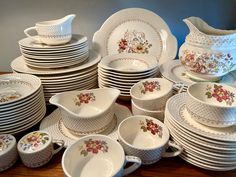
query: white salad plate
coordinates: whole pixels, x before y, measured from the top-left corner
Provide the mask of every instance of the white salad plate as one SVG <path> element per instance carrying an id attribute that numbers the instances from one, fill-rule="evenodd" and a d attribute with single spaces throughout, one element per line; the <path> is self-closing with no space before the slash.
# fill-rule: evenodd
<path id="1" fill-rule="evenodd" d="M 185 74 L 186 72 L 186 70 L 183 65 L 182 65 L 180 60 L 172 60 L 160 65 L 160 71 L 163 77 L 171 81 L 172 82 L 177 83 L 181 82 L 186 85 L 189 85 L 194 83 L 197 82 L 191 79 Z M 236 87 L 236 72 L 234 71 L 233 71 L 228 74 L 222 77 L 220 81 L 218 82 L 222 83 L 225 83 L 233 86 Z"/>
<path id="2" fill-rule="evenodd" d="M 37 69 L 29 67 L 26 65 L 24 59 L 21 57 L 19 57 L 13 60 L 11 64 L 11 67 L 14 71 L 22 73 L 25 73 L 37 75 L 50 75 L 61 74 L 78 71 L 86 69 L 95 65 L 97 65 L 101 58 L 101 56 L 96 52 L 92 50 L 89 50 L 89 57 L 87 62 L 82 65 L 74 65 L 69 67 L 53 69 Z"/>
<path id="3" fill-rule="evenodd" d="M 172 34 L 168 26 L 164 20 L 159 16 L 151 11 L 145 9 L 137 8 L 129 8 L 117 12 L 109 17 L 103 24 L 99 30 L 94 34 L 93 39 L 93 48 L 99 52 L 103 56 L 121 53 L 127 53 L 150 54 L 155 56 L 157 60 L 160 64 L 175 58 L 177 51 L 177 40 Z"/>
<path id="4" fill-rule="evenodd" d="M 72 37 L 71 41 L 69 43 L 62 45 L 48 45 L 40 43 L 34 42 L 36 41 L 30 38 L 25 38 L 19 41 L 19 45 L 22 47 L 30 49 L 41 50 L 41 51 L 56 50 L 66 49 L 81 45 L 82 44 L 83 46 L 86 41 L 87 43 L 87 37 L 79 34 L 73 34 Z"/>
<path id="5" fill-rule="evenodd" d="M 165 116 L 164 122 L 170 131 L 171 137 L 175 142 L 183 146 L 184 150 L 180 156 L 182 158 L 188 162 L 201 168 L 216 171 L 226 171 L 236 169 L 236 130 L 235 126 L 224 128 L 215 128 L 206 126 L 199 123 L 192 119 L 191 116 L 186 109 L 186 99 L 188 95 L 186 93 L 182 93 L 174 96 L 169 99 L 166 105 Z"/>
<path id="6" fill-rule="evenodd" d="M 61 116 L 59 109 L 57 109 L 54 111 L 49 115 L 43 119 L 40 125 L 40 130 L 44 130 L 49 132 L 53 138 L 54 139 L 61 139 L 65 141 L 65 147 L 67 147 L 74 143 L 74 142 L 80 138 L 80 136 L 76 136 L 70 133 L 71 132 L 67 130 L 62 121 Z M 116 133 L 119 123 L 126 118 L 132 115 L 130 111 L 127 107 L 117 104 L 116 103 L 115 112 L 115 116 L 114 116 L 112 124 L 103 132 L 101 134 L 107 135 L 115 139 L 116 141 L 118 137 Z"/>

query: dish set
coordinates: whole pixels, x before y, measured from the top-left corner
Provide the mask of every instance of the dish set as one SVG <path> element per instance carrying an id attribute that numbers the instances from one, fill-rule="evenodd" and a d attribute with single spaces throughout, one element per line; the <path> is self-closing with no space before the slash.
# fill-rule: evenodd
<path id="1" fill-rule="evenodd" d="M 0 162 L 0 171 L 7 169 L 14 164 L 19 154 L 20 158 L 25 166 L 33 168 L 42 166 L 49 162 L 53 155 L 59 152 L 63 147 L 67 147 L 62 158 L 62 166 L 65 176 L 124 176 L 136 170 L 142 165 L 148 165 L 158 162 L 161 158 L 179 156 L 186 161 L 194 165 L 208 170 L 221 171 L 236 169 L 235 106 L 235 88 L 227 83 L 235 84 L 236 76 L 233 71 L 235 67 L 235 32 L 214 29 L 197 17 L 191 17 L 183 20 L 191 30 L 179 52 L 179 60 L 173 60 L 177 52 L 177 43 L 168 26 L 161 17 L 150 11 L 138 8 L 128 8 L 120 11 L 110 16 L 94 35 L 92 43 L 93 49 L 89 49 L 87 36 L 71 34 L 71 24 L 76 15 L 72 14 L 61 19 L 49 21 L 40 22 L 24 31 L 28 37 L 19 41 L 20 50 L 22 55 L 12 61 L 11 66 L 14 74 L 0 75 L 0 157 L 6 159 Z M 15 134 L 20 133 L 38 123 L 41 120 L 39 131 L 31 132 L 21 138 L 17 143 L 14 137 L 6 134 Z M 45 102 L 59 107 L 44 118 L 46 111 Z M 131 101 L 132 114 L 128 108 L 116 103 L 117 99 Z M 36 30 L 38 36 L 32 36 L 28 33 L 32 30 Z M 160 72 L 164 78 L 157 78 Z M 132 164 L 128 167 L 124 166 L 128 162 Z M 54 144 L 58 144 L 58 148 L 54 149 Z M 232 48 L 226 48 L 232 43 Z"/>

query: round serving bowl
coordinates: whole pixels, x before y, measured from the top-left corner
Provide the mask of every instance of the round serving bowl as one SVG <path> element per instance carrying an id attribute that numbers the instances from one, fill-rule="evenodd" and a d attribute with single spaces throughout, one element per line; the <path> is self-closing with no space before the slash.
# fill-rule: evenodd
<path id="1" fill-rule="evenodd" d="M 130 90 L 130 94 L 132 98 L 136 105 L 144 109 L 150 110 L 153 111 L 163 109 L 164 106 L 165 108 L 166 101 L 171 97 L 173 93 L 172 94 L 173 83 L 165 79 L 159 78 L 149 78 L 140 81 L 132 86 Z"/>
<path id="2" fill-rule="evenodd" d="M 199 82 L 189 86 L 187 91 L 188 95 L 187 99 L 186 104 L 187 109 L 192 118 L 198 122 L 208 126 L 215 127 L 225 127 L 230 126 L 236 123 L 236 100 L 235 102 L 236 89 L 232 87 L 225 84 L 216 83 L 208 82 Z"/>

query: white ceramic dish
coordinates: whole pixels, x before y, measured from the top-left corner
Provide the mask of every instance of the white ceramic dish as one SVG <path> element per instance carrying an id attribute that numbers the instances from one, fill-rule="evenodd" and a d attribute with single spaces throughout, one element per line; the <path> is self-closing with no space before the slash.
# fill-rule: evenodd
<path id="1" fill-rule="evenodd" d="M 115 102 L 119 95 L 120 91 L 116 89 L 107 88 L 101 89 L 96 89 L 77 91 L 73 91 L 60 93 L 55 95 L 50 98 L 49 102 L 59 107 L 63 118 L 62 117 L 63 122 L 67 128 L 80 135 L 102 132 L 110 124 L 114 114 L 114 108 Z"/>
<path id="2" fill-rule="evenodd" d="M 130 94 L 135 104 L 142 108 L 149 110 L 153 110 L 152 111 L 161 109 L 165 106 L 166 102 L 172 95 L 173 83 L 165 79 L 161 78 L 147 78 L 149 79 L 144 79 L 136 83 L 132 86 L 130 90 Z"/>
<path id="3" fill-rule="evenodd" d="M 131 106 L 133 115 L 144 115 L 153 117 L 163 122 L 164 120 L 164 109 L 162 110 L 149 110 L 142 108 L 135 104 L 133 100 L 131 100 Z"/>
<path id="4" fill-rule="evenodd" d="M 56 110 L 46 117 L 44 118 L 40 124 L 40 130 L 44 130 L 49 132 L 51 134 L 54 139 L 56 139 L 60 138 L 65 141 L 65 147 L 68 147 L 81 137 L 82 136 L 76 136 L 70 133 L 65 127 L 61 119 L 62 119 L 59 109 L 56 109 Z M 127 107 L 117 104 L 115 106 L 115 117 L 113 118 L 113 122 L 110 127 L 109 127 L 103 132 L 100 133 L 106 135 L 107 135 L 113 138 L 113 139 L 117 139 L 117 133 L 116 133 L 119 123 L 127 117 L 131 116 L 132 115 L 130 111 Z"/>
<path id="5" fill-rule="evenodd" d="M 129 156 L 125 155 L 124 151 L 121 145 L 116 141 L 107 136 L 103 135 L 90 135 L 81 138 L 72 145 L 66 149 L 63 155 L 62 160 L 62 168 L 65 176 L 69 177 L 73 177 L 77 176 L 84 177 L 110 176 L 117 177 L 125 176 L 139 168 L 141 164 L 140 158 L 133 156 Z M 132 163 L 132 165 L 125 167 L 125 163 Z M 93 149 L 92 151 L 89 149 Z"/>
<path id="6" fill-rule="evenodd" d="M 30 74 L 39 75 L 47 75 L 63 74 L 77 71 L 84 70 L 96 65 L 100 61 L 101 57 L 99 54 L 92 50 L 90 50 L 89 53 L 89 57 L 88 62 L 82 65 L 77 65 L 69 67 L 57 69 L 36 69 L 28 67 L 25 63 L 23 57 L 19 57 L 13 60 L 11 64 L 11 67 L 14 71 L 18 72 L 22 72 Z"/>
<path id="7" fill-rule="evenodd" d="M 4 74 L 0 76 L 0 87 L 1 85 L 0 94 L 0 107 L 3 108 L 6 106 L 8 107 L 9 106 L 25 99 L 31 95 L 39 89 L 41 85 L 41 82 L 39 78 L 35 76 L 27 74 Z"/>
<path id="8" fill-rule="evenodd" d="M 163 77 L 164 77 L 172 82 L 177 83 L 181 82 L 185 84 L 185 85 L 189 85 L 195 83 L 196 81 L 190 79 L 186 74 L 186 70 L 179 60 L 172 60 L 165 63 L 160 66 L 160 71 Z M 219 83 L 223 83 L 228 84 L 234 87 L 236 87 L 236 72 L 234 71 L 233 71 L 228 74 L 222 77 Z"/>
<path id="9" fill-rule="evenodd" d="M 104 73 L 105 74 L 113 75 L 119 77 L 124 77 L 133 78 L 133 77 L 135 78 L 139 78 L 146 77 L 155 73 L 157 73 L 158 75 L 159 71 L 158 66 L 152 70 L 144 72 L 143 74 L 143 72 L 139 73 L 126 73 L 118 72 L 103 68 L 102 66 L 101 68 L 98 64 L 98 70 Z"/>
<path id="10" fill-rule="evenodd" d="M 167 101 L 165 114 L 169 114 L 172 120 L 185 129 L 199 137 L 207 138 L 210 141 L 221 143 L 220 142 L 227 144 L 236 144 L 236 130 L 235 126 L 228 127 L 222 128 L 215 128 L 203 125 L 193 120 L 186 109 L 186 101 L 187 95 L 186 93 L 182 93 L 173 96 Z"/>
<path id="11" fill-rule="evenodd" d="M 217 127 L 225 127 L 230 126 L 236 124 L 235 111 L 236 113 L 236 106 L 235 97 L 236 93 L 235 88 L 229 86 L 225 84 L 208 82 L 204 82 L 200 83 L 196 83 L 189 86 L 187 91 L 188 95 L 186 102 L 186 107 L 189 113 L 193 119 L 200 123 L 208 126 Z"/>
<path id="12" fill-rule="evenodd" d="M 158 64 L 154 56 L 150 55 L 131 54 L 127 53 L 121 53 L 123 54 L 110 55 L 103 57 L 99 64 L 99 67 L 101 67 L 107 70 L 113 71 L 121 73 L 135 73 L 146 72 L 152 70 L 157 67 L 158 67 Z"/>
<path id="13" fill-rule="evenodd" d="M 30 38 L 25 38 L 19 41 L 19 45 L 27 48 L 31 48 L 39 50 L 45 50 L 56 49 L 60 49 L 76 46 L 82 44 L 87 41 L 87 37 L 79 34 L 73 34 L 72 37 L 71 41 L 68 43 L 64 45 L 57 45 L 51 46 L 53 45 L 47 45 L 39 43 L 36 43 L 35 40 L 34 40 Z"/>
<path id="14" fill-rule="evenodd" d="M 172 35 L 170 30 L 168 26 L 162 18 L 156 14 L 148 10 L 139 8 L 129 8 L 117 12 L 109 17 L 103 24 L 99 30 L 94 34 L 93 39 L 93 46 L 95 50 L 99 52 L 103 56 L 121 53 L 134 53 L 151 54 L 156 57 L 159 63 L 163 63 L 167 61 L 175 58 L 177 50 L 177 43 L 176 38 Z M 142 28 L 139 27 L 142 26 Z"/>

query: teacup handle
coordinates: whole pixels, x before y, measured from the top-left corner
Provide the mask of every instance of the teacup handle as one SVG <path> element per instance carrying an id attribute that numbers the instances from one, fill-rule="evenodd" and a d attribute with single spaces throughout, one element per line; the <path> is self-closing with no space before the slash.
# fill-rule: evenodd
<path id="1" fill-rule="evenodd" d="M 174 142 L 170 141 L 169 140 L 168 145 L 171 147 L 173 147 L 177 149 L 177 151 L 173 152 L 163 152 L 165 153 L 161 156 L 164 157 L 172 157 L 177 156 L 182 153 L 183 149 L 182 146 L 179 145 Z"/>
<path id="2" fill-rule="evenodd" d="M 24 30 L 24 32 L 26 35 L 27 36 L 32 39 L 39 42 L 40 41 L 38 37 L 34 36 L 31 36 L 28 32 L 32 30 L 36 30 L 36 29 L 35 25 L 34 27 L 30 27 Z"/>
<path id="3" fill-rule="evenodd" d="M 131 173 L 140 167 L 142 163 L 140 158 L 139 157 L 131 156 L 125 156 L 126 160 L 126 164 L 128 162 L 132 162 L 134 163 L 130 166 L 124 169 L 123 176 L 127 175 Z"/>
<path id="4" fill-rule="evenodd" d="M 59 147 L 58 148 L 53 150 L 53 155 L 57 154 L 64 146 L 64 144 L 65 144 L 63 140 L 53 140 L 53 144 L 55 144 L 55 143 L 59 145 Z"/>

